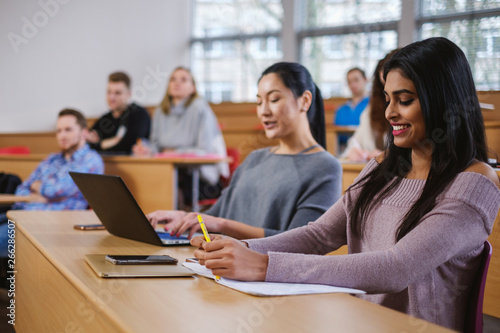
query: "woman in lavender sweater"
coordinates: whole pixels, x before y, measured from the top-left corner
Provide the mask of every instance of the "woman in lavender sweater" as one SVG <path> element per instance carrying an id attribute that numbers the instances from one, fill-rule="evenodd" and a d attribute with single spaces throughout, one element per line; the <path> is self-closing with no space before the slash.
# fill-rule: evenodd
<path id="1" fill-rule="evenodd" d="M 444 38 L 432 38 L 406 46 L 386 64 L 384 73 L 387 108 L 385 114 L 392 127 L 385 152 L 370 161 L 346 194 L 321 217 L 308 225 L 268 238 L 243 242 L 217 235 L 210 244 L 197 237 L 190 242 L 200 248 L 194 253 L 214 274 L 233 279 L 326 284 L 363 289 L 369 293 L 359 297 L 453 329 L 462 330 L 471 286 L 477 271 L 484 241 L 488 238 L 500 205 L 499 181 L 493 169 L 487 165 L 487 150 L 482 116 L 470 68 L 463 52 L 452 42 Z M 349 255 L 323 256 L 345 244 L 349 245 Z"/>

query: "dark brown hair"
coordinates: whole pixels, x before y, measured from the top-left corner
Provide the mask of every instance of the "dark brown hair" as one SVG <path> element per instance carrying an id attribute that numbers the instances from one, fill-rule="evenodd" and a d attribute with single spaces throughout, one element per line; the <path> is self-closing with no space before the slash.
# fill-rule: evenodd
<path id="1" fill-rule="evenodd" d="M 384 150 L 385 143 L 384 142 L 384 137 L 390 126 L 390 125 L 385 116 L 386 105 L 384 91 L 384 85 L 380 79 L 380 72 L 383 72 L 383 67 L 399 49 L 395 49 L 387 54 L 384 58 L 379 61 L 374 72 L 369 106 L 370 104 L 370 123 L 374 133 L 375 137 L 376 148 L 380 150 Z"/>
<path id="2" fill-rule="evenodd" d="M 129 90 L 131 85 L 131 80 L 129 76 L 126 73 L 122 72 L 114 72 L 109 75 L 108 81 L 116 83 L 117 82 L 123 82 L 126 86 Z"/>
<path id="3" fill-rule="evenodd" d="M 58 117 L 59 118 L 63 116 L 74 116 L 76 119 L 77 123 L 82 129 L 86 129 L 87 127 L 87 122 L 85 117 L 80 112 L 73 109 L 66 108 L 68 109 L 64 109 L 59 112 Z"/>
<path id="4" fill-rule="evenodd" d="M 360 72 L 363 78 L 366 79 L 366 75 L 364 70 L 363 70 L 358 67 L 354 67 L 349 70 L 348 71 L 346 75 L 346 76 L 350 74 L 352 72 L 356 71 Z"/>

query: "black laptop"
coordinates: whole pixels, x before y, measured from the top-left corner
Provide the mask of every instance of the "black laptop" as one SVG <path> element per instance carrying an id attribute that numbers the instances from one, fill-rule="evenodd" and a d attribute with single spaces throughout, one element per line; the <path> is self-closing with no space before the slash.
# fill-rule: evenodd
<path id="1" fill-rule="evenodd" d="M 166 232 L 158 232 L 153 228 L 123 180 L 119 176 L 103 175 L 84 173 L 68 172 L 108 232 L 114 235 L 138 241 L 160 246 L 183 245 L 189 245 L 189 239 L 183 235 L 179 237 L 172 236 Z"/>

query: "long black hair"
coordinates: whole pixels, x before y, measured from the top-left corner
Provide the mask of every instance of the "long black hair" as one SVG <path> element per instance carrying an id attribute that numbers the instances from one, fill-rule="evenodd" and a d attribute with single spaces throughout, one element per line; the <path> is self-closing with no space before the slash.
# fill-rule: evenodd
<path id="1" fill-rule="evenodd" d="M 384 66 L 384 79 L 391 70 L 398 70 L 400 74 L 413 82 L 419 99 L 426 130 L 426 138 L 421 145 L 431 149 L 431 166 L 424 188 L 419 198 L 402 219 L 396 235 L 397 242 L 417 226 L 422 217 L 435 206 L 437 196 L 450 184 L 457 174 L 465 170 L 475 159 L 483 162 L 487 162 L 487 149 L 482 115 L 470 67 L 462 50 L 447 38 L 438 37 L 428 39 L 408 45 L 395 54 Z M 361 188 L 358 197 L 353 205 L 353 213 L 351 223 L 354 232 L 361 236 L 367 216 L 371 209 L 383 200 L 401 181 L 412 168 L 411 149 L 398 147 L 394 143 L 394 136 L 389 132 L 383 161 L 364 177 L 350 187 L 348 192 L 355 188 Z"/>
<path id="2" fill-rule="evenodd" d="M 312 102 L 307 112 L 307 116 L 309 123 L 310 129 L 314 139 L 326 150 L 325 118 L 323 101 L 320 90 L 315 84 L 308 70 L 303 66 L 301 64 L 288 62 L 280 62 L 272 65 L 263 72 L 260 79 L 265 75 L 273 73 L 278 75 L 286 87 L 291 90 L 296 99 L 302 95 L 307 90 L 311 92 L 312 96 Z"/>
<path id="3" fill-rule="evenodd" d="M 384 85 L 381 80 L 380 76 L 380 72 L 383 71 L 384 66 L 400 48 L 391 51 L 382 59 L 378 62 L 373 75 L 372 87 L 369 101 L 370 111 L 370 124 L 375 137 L 375 145 L 377 149 L 384 150 L 384 138 L 386 133 L 389 129 L 390 125 L 385 116 L 386 105 L 384 91 Z"/>

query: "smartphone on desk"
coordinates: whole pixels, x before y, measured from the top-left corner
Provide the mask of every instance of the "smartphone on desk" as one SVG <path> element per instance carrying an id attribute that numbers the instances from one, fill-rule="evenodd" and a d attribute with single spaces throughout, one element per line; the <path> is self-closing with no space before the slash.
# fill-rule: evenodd
<path id="1" fill-rule="evenodd" d="M 105 229 L 104 225 L 100 224 L 77 224 L 79 225 L 74 225 L 74 229 L 81 230 L 105 230 Z"/>
<path id="2" fill-rule="evenodd" d="M 106 261 L 116 265 L 176 265 L 178 261 L 174 258 L 168 255 L 110 255 L 106 255 L 105 259 Z"/>

